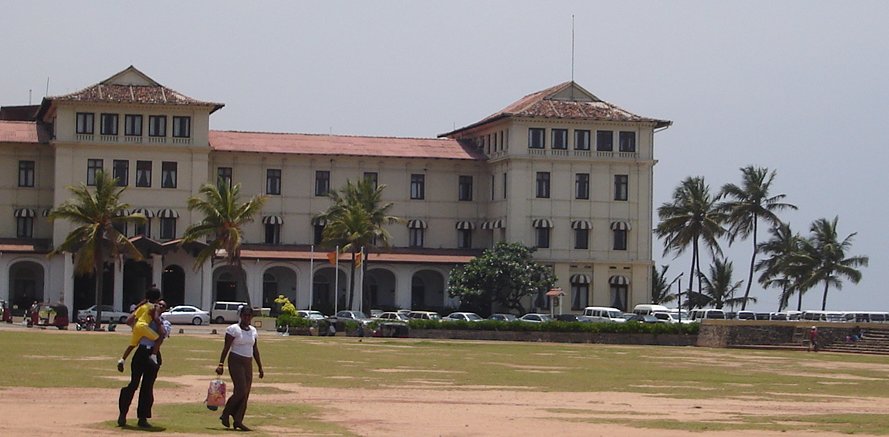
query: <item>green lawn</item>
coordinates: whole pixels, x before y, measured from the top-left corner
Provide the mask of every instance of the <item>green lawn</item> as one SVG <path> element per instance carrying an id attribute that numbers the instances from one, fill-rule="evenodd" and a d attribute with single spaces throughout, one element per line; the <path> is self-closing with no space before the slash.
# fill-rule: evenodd
<path id="1" fill-rule="evenodd" d="M 318 387 L 350 387 L 369 388 L 404 385 L 415 379 L 444 387 L 482 385 L 564 392 L 586 392 L 623 391 L 693 399 L 724 398 L 769 399 L 779 398 L 818 403 L 829 397 L 889 397 L 889 368 L 884 357 L 858 355 L 816 354 L 794 351 L 757 351 L 691 348 L 491 342 L 366 339 L 363 343 L 352 337 L 281 337 L 269 332 L 262 335 L 260 345 L 267 375 L 262 383 L 286 382 Z M 126 344 L 128 333 L 54 333 L 38 331 L 0 330 L 0 387 L 17 386 L 40 387 L 120 387 L 114 362 Z M 222 343 L 221 336 L 178 335 L 165 342 L 163 377 L 170 378 L 183 375 L 210 375 L 218 360 Z M 311 405 L 252 404 L 251 413 L 260 417 L 252 423 L 268 427 L 297 422 L 310 433 L 346 435 L 347 431 L 317 419 L 317 410 Z M 739 417 L 729 423 L 707 422 L 686 423 L 663 420 L 631 420 L 616 417 L 611 422 L 654 428 L 698 430 L 737 429 L 781 430 L 784 426 L 779 417 Z M 824 416 L 813 408 L 812 416 L 799 420 L 806 428 L 850 433 L 889 434 L 888 417 L 871 415 Z M 183 420 L 171 420 L 166 423 L 197 423 L 187 417 L 192 414 L 208 417 L 201 405 L 160 405 L 157 410 L 165 416 L 182 416 Z M 214 432 L 203 424 L 168 432 Z M 587 421 L 582 413 L 570 420 Z M 258 387 L 257 394 L 274 388 Z M 160 388 L 172 383 L 159 381 Z"/>

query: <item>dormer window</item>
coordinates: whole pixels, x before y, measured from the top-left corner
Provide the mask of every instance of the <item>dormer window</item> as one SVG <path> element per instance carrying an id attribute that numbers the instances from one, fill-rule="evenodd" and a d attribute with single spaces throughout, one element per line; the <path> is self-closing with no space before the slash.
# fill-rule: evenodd
<path id="1" fill-rule="evenodd" d="M 94 113 L 80 113 L 80 112 L 76 114 L 76 134 L 90 135 L 94 134 Z"/>
<path id="2" fill-rule="evenodd" d="M 114 136 L 118 135 L 118 114 L 105 114 L 104 112 L 101 116 L 101 124 L 100 131 L 101 135 L 107 135 Z"/>
<path id="3" fill-rule="evenodd" d="M 125 117 L 125 136 L 142 136 L 142 115 L 138 115 L 127 114 Z"/>
<path id="4" fill-rule="evenodd" d="M 190 131 L 191 127 L 191 117 L 187 117 L 173 116 L 173 137 L 182 138 L 189 138 L 191 135 Z"/>

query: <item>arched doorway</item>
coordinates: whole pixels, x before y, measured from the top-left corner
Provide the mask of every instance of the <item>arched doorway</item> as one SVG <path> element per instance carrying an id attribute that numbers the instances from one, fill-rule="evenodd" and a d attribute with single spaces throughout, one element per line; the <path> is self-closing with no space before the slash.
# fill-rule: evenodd
<path id="1" fill-rule="evenodd" d="M 411 309 L 417 309 L 440 310 L 444 305 L 444 290 L 445 286 L 444 277 L 441 273 L 433 270 L 422 270 L 417 272 L 412 276 L 411 291 Z"/>
<path id="2" fill-rule="evenodd" d="M 91 273 L 87 275 L 75 275 L 74 281 L 73 300 L 73 309 L 76 316 L 76 310 L 85 309 L 95 304 L 95 275 Z M 113 305 L 113 301 L 114 271 L 113 264 L 105 262 L 103 270 L 103 283 L 101 299 L 101 304 L 108 305 Z"/>
<path id="3" fill-rule="evenodd" d="M 280 266 L 268 268 L 263 275 L 263 280 L 262 307 L 266 308 L 270 308 L 273 315 L 278 315 L 280 306 L 274 302 L 279 295 L 283 295 L 296 305 L 296 275 L 294 271 L 289 268 Z"/>
<path id="4" fill-rule="evenodd" d="M 182 267 L 172 264 L 165 267 L 162 276 L 162 290 L 164 298 L 169 306 L 181 305 L 185 303 L 185 273 Z"/>
<path id="5" fill-rule="evenodd" d="M 32 261 L 21 261 L 13 264 L 9 270 L 9 295 L 10 305 L 18 308 L 17 313 L 30 307 L 34 301 L 41 301 L 45 300 L 44 285 L 44 270 L 42 265 Z M 47 300 L 52 298 L 50 295 Z"/>
<path id="6" fill-rule="evenodd" d="M 214 295 L 216 301 L 231 301 L 246 302 L 246 292 L 239 285 L 239 279 L 245 276 L 239 277 L 237 267 L 226 265 L 215 270 L 213 275 Z M 240 275 L 245 275 L 242 270 Z"/>
<path id="7" fill-rule="evenodd" d="M 124 262 L 123 277 L 122 310 L 127 311 L 132 304 L 136 304 L 144 298 L 146 290 L 150 287 L 152 279 L 152 267 L 148 262 L 129 259 Z"/>
<path id="8" fill-rule="evenodd" d="M 395 275 L 389 270 L 382 268 L 376 268 L 368 271 L 366 281 L 365 279 L 366 298 L 369 304 L 368 308 L 379 309 L 386 311 L 397 309 L 395 296 L 396 284 Z"/>
<path id="9" fill-rule="evenodd" d="M 337 311 L 347 309 L 346 307 L 348 300 L 348 283 L 346 274 L 340 270 L 339 273 L 339 279 L 336 278 L 336 269 L 332 267 L 328 267 L 317 270 L 313 276 L 312 308 L 326 314 L 333 314 Z M 336 285 L 339 289 L 338 295 L 338 301 L 335 301 L 335 295 L 334 288 Z"/>

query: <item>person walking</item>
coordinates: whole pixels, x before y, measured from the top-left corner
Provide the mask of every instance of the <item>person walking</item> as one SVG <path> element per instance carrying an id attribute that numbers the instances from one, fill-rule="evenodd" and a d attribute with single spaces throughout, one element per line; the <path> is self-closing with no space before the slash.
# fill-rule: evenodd
<path id="1" fill-rule="evenodd" d="M 258 369 L 258 375 L 261 380 L 264 376 L 264 372 L 257 341 L 258 334 L 256 329 L 251 324 L 253 316 L 252 308 L 243 305 L 238 308 L 239 322 L 229 326 L 226 330 L 224 345 L 216 371 L 217 375 L 222 375 L 226 358 L 228 358 L 229 373 L 233 383 L 233 393 L 226 403 L 220 418 L 221 423 L 227 428 L 231 426 L 240 431 L 251 431 L 243 422 L 252 385 L 253 373 L 252 361 L 255 359 Z"/>
<path id="2" fill-rule="evenodd" d="M 151 424 L 146 420 L 152 417 L 151 412 L 154 400 L 153 389 L 162 360 L 161 352 L 157 352 L 157 365 L 150 360 L 155 341 L 142 336 L 131 361 L 131 379 L 129 384 L 120 390 L 119 401 L 119 416 L 117 422 L 118 426 L 122 427 L 126 426 L 126 417 L 136 391 L 139 390 L 139 396 L 137 408 L 138 426 L 142 428 L 151 428 Z M 158 328 L 153 320 L 151 328 L 158 331 Z M 163 300 L 158 303 L 164 306 Z M 165 330 L 168 336 L 169 327 Z"/>
<path id="3" fill-rule="evenodd" d="M 812 326 L 809 331 L 809 347 L 808 351 L 818 352 L 819 348 L 818 339 L 818 331 L 816 326 Z"/>

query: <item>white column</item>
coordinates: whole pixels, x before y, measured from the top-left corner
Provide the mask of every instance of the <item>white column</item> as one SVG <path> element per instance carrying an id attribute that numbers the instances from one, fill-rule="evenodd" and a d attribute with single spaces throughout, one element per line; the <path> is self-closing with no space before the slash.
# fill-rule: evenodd
<path id="1" fill-rule="evenodd" d="M 9 294 L 10 293 L 9 274 L 9 267 L 10 269 L 9 261 L 10 257 L 9 255 L 3 256 L 3 254 L 0 254 L 0 298 L 6 301 L 8 305 L 12 305 Z"/>
<path id="2" fill-rule="evenodd" d="M 201 279 L 200 283 L 201 287 L 201 308 L 207 311 L 212 310 L 212 301 L 213 297 L 212 292 L 212 262 L 208 259 L 204 261 L 204 262 L 200 270 Z"/>
<path id="3" fill-rule="evenodd" d="M 63 294 L 65 303 L 71 311 L 71 315 L 72 321 L 76 316 L 76 310 L 73 296 L 74 276 L 74 272 L 73 257 L 71 253 L 64 252 L 63 257 L 63 265 L 64 263 L 63 272 Z"/>
<path id="4" fill-rule="evenodd" d="M 113 263 L 113 269 L 114 273 L 113 280 L 113 301 L 112 305 L 113 307 L 122 311 L 129 311 L 129 305 L 126 305 L 123 301 L 123 271 L 124 263 L 121 257 L 115 257 Z"/>
<path id="5" fill-rule="evenodd" d="M 411 308 L 412 292 L 412 273 L 408 268 L 400 267 L 395 271 L 396 279 L 396 304 L 400 307 L 406 309 L 415 309 Z M 415 308 L 418 310 L 423 310 L 423 308 Z"/>
<path id="6" fill-rule="evenodd" d="M 163 293 L 162 286 L 163 260 L 163 256 L 159 254 L 156 254 L 151 257 L 152 261 L 152 281 Z"/>

